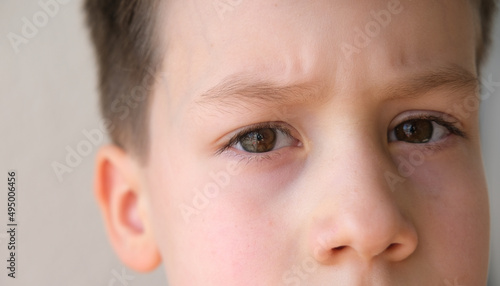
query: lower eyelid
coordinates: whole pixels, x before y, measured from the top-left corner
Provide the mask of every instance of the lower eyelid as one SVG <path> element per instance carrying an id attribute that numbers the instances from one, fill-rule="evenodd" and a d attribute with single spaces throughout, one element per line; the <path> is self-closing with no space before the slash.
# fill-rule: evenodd
<path id="1" fill-rule="evenodd" d="M 248 164 L 252 162 L 258 162 L 264 160 L 274 160 L 282 156 L 281 152 L 279 150 L 284 149 L 282 148 L 278 149 L 278 150 L 269 152 L 261 153 L 250 153 L 245 151 L 241 151 L 236 149 L 235 150 L 234 147 L 221 152 L 223 153 L 220 153 L 231 158 L 234 158 L 238 160 L 238 164 L 244 162 Z"/>
<path id="2" fill-rule="evenodd" d="M 459 136 L 451 136 L 455 134 L 451 132 L 445 135 L 445 136 L 438 140 L 425 143 L 411 143 L 400 141 L 388 142 L 392 144 L 391 145 L 405 153 L 414 154 L 411 152 L 423 152 L 425 156 L 429 156 L 439 151 L 441 151 L 453 146 L 461 137 Z"/>

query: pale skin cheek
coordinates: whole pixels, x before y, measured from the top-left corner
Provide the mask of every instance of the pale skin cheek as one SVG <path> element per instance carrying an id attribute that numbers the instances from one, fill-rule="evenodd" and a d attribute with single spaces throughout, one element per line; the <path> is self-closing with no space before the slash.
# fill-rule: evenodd
<path id="1" fill-rule="evenodd" d="M 487 264 L 488 246 L 488 211 L 487 194 L 484 179 L 481 173 L 476 171 L 482 169 L 480 160 L 475 159 L 479 156 L 465 156 L 472 160 L 456 160 L 454 166 L 450 165 L 449 161 L 443 162 L 436 161 L 425 163 L 416 169 L 415 173 L 409 179 L 411 185 L 409 191 L 420 193 L 415 196 L 419 208 L 414 210 L 413 216 L 419 233 L 419 242 L 421 250 L 427 252 L 427 258 L 434 270 L 439 272 L 446 279 L 460 278 L 462 283 L 467 282 L 472 285 L 479 285 L 483 276 L 477 276 Z"/>
<path id="2" fill-rule="evenodd" d="M 279 240 L 272 236 L 276 232 L 272 223 L 273 219 L 263 207 L 264 193 L 270 194 L 273 187 L 266 184 L 265 179 L 257 186 L 251 184 L 252 180 L 244 180 L 245 175 L 235 174 L 233 165 L 229 165 L 230 160 L 218 160 L 218 163 L 209 162 L 178 153 L 167 152 L 163 157 L 158 158 L 150 171 L 150 200 L 158 245 L 167 268 L 174 273 L 172 279 L 188 277 L 189 281 L 178 281 L 178 285 L 203 285 L 208 281 L 193 281 L 194 277 L 186 274 L 192 272 L 192 263 L 196 260 L 196 270 L 204 274 L 195 277 L 211 280 L 209 285 L 221 285 L 230 281 L 256 281 L 255 273 L 271 272 L 266 275 L 257 277 L 275 277 L 276 266 L 267 263 L 276 263 L 276 259 L 269 259 L 270 253 L 277 253 L 270 248 L 279 244 Z M 168 157 L 177 163 L 175 173 L 165 159 Z M 184 214 L 181 205 L 185 207 Z"/>
<path id="3" fill-rule="evenodd" d="M 196 271 L 203 273 L 199 276 L 210 281 L 209 285 L 223 285 L 230 282 L 245 285 L 240 283 L 261 282 L 276 276 L 276 272 L 281 272 L 276 265 L 278 261 L 274 256 L 278 253 L 275 248 L 280 246 L 280 239 L 275 236 L 276 230 L 271 222 L 273 218 L 268 215 L 256 206 L 233 201 L 229 196 L 221 195 L 213 204 L 192 220 L 188 225 L 178 225 L 174 228 L 170 228 L 169 232 L 177 230 L 174 237 L 168 234 L 175 243 L 178 254 L 187 262 L 182 269 L 174 274 L 181 276 L 192 271 L 192 262 L 196 261 Z M 178 261 L 180 257 L 172 257 L 171 251 L 165 251 L 165 257 Z M 208 281 L 198 281 L 205 285 Z M 174 249 L 169 245 L 167 249 Z"/>
<path id="4" fill-rule="evenodd" d="M 255 283 L 272 282 L 268 279 L 273 279 L 280 270 L 277 264 L 278 260 L 274 257 L 277 253 L 276 249 L 280 244 L 274 235 L 276 231 L 259 222 L 247 222 L 247 218 L 235 218 L 231 221 L 214 223 L 210 224 L 210 229 L 205 229 L 206 247 L 197 254 L 210 258 L 202 262 L 206 266 L 208 266 L 208 274 L 204 277 L 216 277 L 218 278 L 213 285 L 222 285 L 229 282 L 236 284 L 249 285 Z M 222 220 L 227 216 L 221 215 Z M 216 265 L 212 261 L 217 261 Z"/>
<path id="5" fill-rule="evenodd" d="M 211 199 L 209 205 L 197 215 L 193 217 L 189 224 L 175 226 L 185 235 L 181 240 L 177 235 L 177 244 L 192 261 L 197 261 L 197 269 L 206 272 L 201 276 L 212 280 L 210 285 L 221 285 L 230 282 L 241 285 L 256 283 L 268 285 L 280 285 L 282 273 L 292 264 L 296 249 L 284 244 L 292 238 L 283 227 L 285 225 L 283 213 L 280 209 L 280 204 L 276 202 L 285 191 L 275 179 L 280 176 L 276 174 L 261 175 L 258 179 L 254 175 L 248 175 L 243 169 L 242 173 L 231 177 L 230 182 L 217 196 Z M 291 177 L 282 177 L 283 181 L 292 181 Z M 183 272 L 190 272 L 186 267 Z M 223 170 L 220 165 L 216 169 Z M 281 230 L 277 232 L 278 225 Z M 287 175 L 293 175 L 292 171 Z"/>

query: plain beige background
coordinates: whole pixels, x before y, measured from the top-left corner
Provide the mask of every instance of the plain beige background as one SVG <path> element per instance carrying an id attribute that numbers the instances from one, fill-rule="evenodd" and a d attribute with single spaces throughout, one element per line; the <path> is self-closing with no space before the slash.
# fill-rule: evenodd
<path id="1" fill-rule="evenodd" d="M 97 111 L 96 72 L 91 48 L 84 25 L 80 0 L 59 0 L 59 11 L 47 17 L 45 24 L 39 12 L 43 11 L 37 1 L 17 0 L 1 0 L 0 8 L 0 181 L 5 180 L 0 186 L 0 285 L 121 285 L 166 285 L 163 269 L 147 275 L 138 274 L 124 268 L 115 256 L 108 243 L 92 193 L 94 156 L 99 144 L 90 143 L 84 133 L 98 130 L 100 118 Z M 492 251 L 490 271 L 490 285 L 500 285 L 500 177 L 500 84 L 482 104 L 482 131 L 484 156 L 491 196 L 492 232 Z M 7 252 L 6 226 L 7 172 L 10 168 L 18 171 L 18 267 L 16 280 L 8 278 L 6 266 Z M 41 26 L 25 44 L 21 44 L 17 54 L 6 36 L 11 32 L 22 36 L 23 18 L 33 21 L 33 16 L 38 16 Z M 495 44 L 489 63 L 483 71 L 483 78 L 491 77 L 496 82 L 500 82 L 500 22 L 496 21 Z M 64 163 L 69 149 L 77 150 L 78 146 L 89 153 L 71 167 L 71 173 L 67 173 L 58 178 L 52 167 L 53 162 Z"/>

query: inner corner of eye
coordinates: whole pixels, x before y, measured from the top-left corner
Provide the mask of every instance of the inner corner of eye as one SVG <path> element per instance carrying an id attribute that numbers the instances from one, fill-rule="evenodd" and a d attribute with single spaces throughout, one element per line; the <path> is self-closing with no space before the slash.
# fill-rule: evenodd
<path id="1" fill-rule="evenodd" d="M 392 142 L 397 141 L 396 132 L 395 134 L 395 130 L 394 128 L 390 130 L 389 130 L 387 134 L 387 138 L 388 142 Z"/>

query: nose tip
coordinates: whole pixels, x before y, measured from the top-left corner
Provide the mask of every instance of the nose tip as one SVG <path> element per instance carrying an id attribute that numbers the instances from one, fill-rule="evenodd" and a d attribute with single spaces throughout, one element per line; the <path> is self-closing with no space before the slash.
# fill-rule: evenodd
<path id="1" fill-rule="evenodd" d="M 334 263 L 348 257 L 354 256 L 363 261 L 369 261 L 378 258 L 394 262 L 405 260 L 408 257 L 415 251 L 418 243 L 418 238 L 415 230 L 411 224 L 398 217 L 384 218 L 380 217 L 371 221 L 360 221 L 358 217 L 355 221 L 354 219 L 348 220 L 344 219 L 337 227 L 333 227 L 326 231 L 321 232 L 315 239 L 314 244 L 313 255 L 318 262 L 328 264 Z M 380 219 L 385 220 L 385 222 L 380 222 Z"/>

